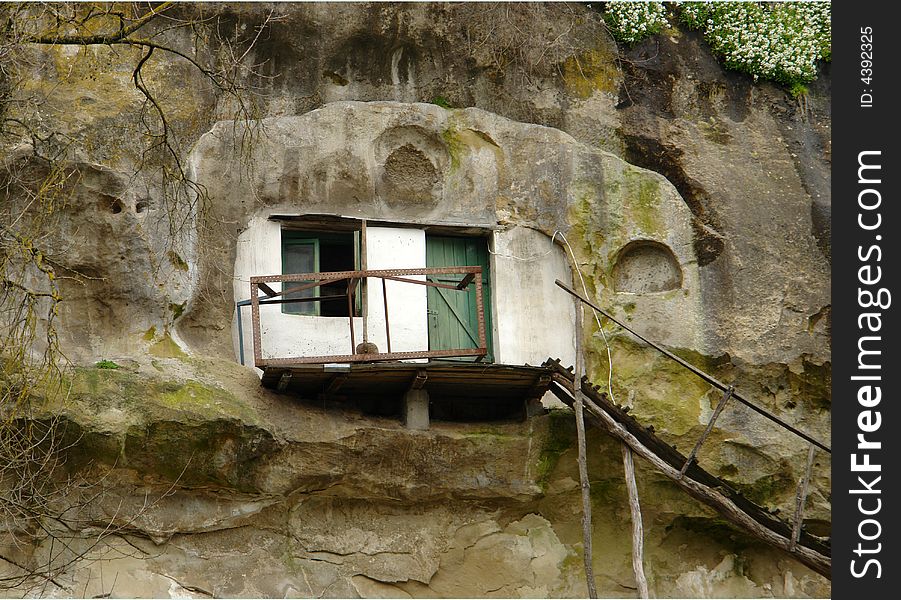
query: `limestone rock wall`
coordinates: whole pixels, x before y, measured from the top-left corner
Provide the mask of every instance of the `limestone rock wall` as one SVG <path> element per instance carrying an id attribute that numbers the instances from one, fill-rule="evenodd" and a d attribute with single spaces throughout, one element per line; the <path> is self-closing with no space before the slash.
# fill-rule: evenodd
<path id="1" fill-rule="evenodd" d="M 35 47 L 19 115 L 67 135 L 66 153 L 81 173 L 48 241 L 55 258 L 88 278 L 64 282 L 60 337 L 69 357 L 84 365 L 106 357 L 135 367 L 131 377 L 108 388 L 110 373 L 91 371 L 76 405 L 84 452 L 116 472 L 115 494 L 136 499 L 177 486 L 151 522 L 136 524 L 130 538 L 148 554 L 120 559 L 122 594 L 393 596 L 580 595 L 578 500 L 570 427 L 551 414 L 521 425 L 451 426 L 421 436 L 350 414 L 318 410 L 260 392 L 251 373 L 231 372 L 234 241 L 251 218 L 273 209 L 468 224 L 566 234 L 591 297 L 623 319 L 820 439 L 828 439 L 830 398 L 829 195 L 829 66 L 801 102 L 770 85 L 723 71 L 697 36 L 673 29 L 620 54 L 594 12 L 581 5 L 378 4 L 280 5 L 247 59 L 263 69 L 253 120 L 233 124 L 237 107 L 181 59 L 157 52 L 146 71 L 178 134 L 176 150 L 210 197 L 203 207 L 170 202 L 153 169 L 136 170 L 147 157 L 139 126 L 142 101 L 130 78 L 139 50 L 121 47 Z M 649 471 L 640 471 L 652 582 L 657 596 L 829 595 L 825 580 L 738 535 Z M 601 336 L 589 315 L 583 332 L 590 377 L 605 385 L 611 345 L 615 398 L 682 449 L 691 447 L 719 395 L 615 329 Z M 806 445 L 735 406 L 724 412 L 700 462 L 759 502 L 789 510 L 806 453 Z M 591 440 L 597 570 L 606 596 L 631 596 L 628 531 L 617 447 L 600 437 Z M 270 9 L 250 4 L 182 5 L 179 16 L 215 16 L 226 30 L 253 31 Z M 807 527 L 826 533 L 829 519 L 829 460 L 818 455 Z M 95 563 L 73 574 L 67 589 L 106 591 Z M 28 160 L 25 142 L 3 149 L 5 163 Z M 210 50 L 170 32 L 167 41 L 201 55 Z M 136 398 L 159 398 L 165 410 L 151 416 Z M 206 440 L 185 469 L 190 440 Z M 313 423 L 303 434 L 284 430 L 285 423 Z"/>
<path id="2" fill-rule="evenodd" d="M 259 388 L 253 373 L 226 360 L 162 358 L 151 364 L 134 363 L 119 369 L 79 368 L 68 377 L 69 397 L 47 410 L 62 417 L 74 446 L 66 466 L 70 472 L 89 472 L 93 486 L 71 489 L 71 508 L 55 527 L 67 546 L 39 537 L 31 547 L 3 542 L 3 554 L 21 564 L 65 563 L 75 553 L 84 553 L 82 561 L 29 593 L 58 597 L 108 595 L 137 597 L 585 597 L 581 551 L 581 499 L 575 455 L 575 425 L 569 411 L 554 411 L 527 421 L 476 424 L 434 423 L 429 431 L 411 432 L 394 419 L 365 416 L 345 405 L 290 401 Z M 646 571 L 656 597 L 822 597 L 829 593 L 824 579 L 727 525 L 640 461 L 636 469 L 645 527 Z M 588 432 L 592 486 L 594 567 L 603 597 L 632 597 L 635 593 L 630 557 L 629 509 L 617 443 L 596 431 Z"/>

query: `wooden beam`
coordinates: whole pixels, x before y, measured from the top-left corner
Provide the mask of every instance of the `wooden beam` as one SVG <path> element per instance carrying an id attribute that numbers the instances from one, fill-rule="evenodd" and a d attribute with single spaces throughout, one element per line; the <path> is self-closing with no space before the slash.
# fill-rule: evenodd
<path id="1" fill-rule="evenodd" d="M 574 409 L 576 421 L 578 456 L 577 456 L 582 502 L 583 559 L 588 593 L 588 598 L 598 598 L 593 571 L 592 522 L 591 509 L 590 486 L 587 467 L 586 437 L 585 432 L 583 409 L 583 395 L 580 389 L 576 389 L 574 396 Z M 582 306 L 576 300 L 575 353 L 575 380 L 580 382 L 582 374 L 581 347 L 583 312 Z"/>
<path id="2" fill-rule="evenodd" d="M 470 283 L 474 280 L 475 274 L 473 273 L 467 273 L 464 277 L 456 287 L 459 290 L 463 290 L 467 288 Z"/>
<path id="3" fill-rule="evenodd" d="M 546 391 L 552 379 L 550 374 L 544 373 L 540 373 L 531 386 L 529 394 L 530 398 L 540 398 Z"/>
<path id="4" fill-rule="evenodd" d="M 278 382 L 277 387 L 277 392 L 283 392 L 287 389 L 290 384 L 292 377 L 292 372 L 289 370 L 285 370 L 281 375 Z"/>
<path id="5" fill-rule="evenodd" d="M 796 501 L 791 542 L 792 549 L 795 548 L 799 539 L 803 523 L 803 513 L 808 491 L 809 482 L 811 474 L 815 451 L 817 449 L 810 443 L 808 452 L 805 475 L 799 482 L 796 494 Z"/>
<path id="6" fill-rule="evenodd" d="M 632 452 L 628 445 L 622 444 L 622 451 L 626 484 L 629 500 L 632 525 L 632 564 L 640 599 L 649 599 L 648 585 L 643 566 L 643 527 Z"/>
<path id="7" fill-rule="evenodd" d="M 428 372 L 424 369 L 419 369 L 410 384 L 409 389 L 412 390 L 418 390 L 423 388 L 425 384 L 428 379 Z"/>
<path id="8" fill-rule="evenodd" d="M 734 387 L 730 386 L 729 387 L 718 403 L 704 431 L 694 446 L 686 460 L 679 474 L 680 478 L 684 476 L 692 462 L 696 457 L 703 443 L 711 432 L 715 422 L 723 409 L 726 403 L 732 395 Z"/>
<path id="9" fill-rule="evenodd" d="M 329 397 L 334 396 L 347 379 L 349 375 L 346 373 L 338 373 L 330 380 L 324 392 L 325 397 Z"/>
<path id="10" fill-rule="evenodd" d="M 602 408 L 585 397 L 584 404 L 594 422 L 613 437 L 628 445 L 632 450 L 669 478 L 690 495 L 705 504 L 713 508 L 726 519 L 768 544 L 785 551 L 801 562 L 826 578 L 831 578 L 831 557 L 799 544 L 792 546 L 790 538 L 782 535 L 764 526 L 744 511 L 719 490 L 699 482 L 689 477 L 679 478 L 679 470 L 670 465 L 656 454 Z M 559 395 L 565 394 L 569 402 L 574 402 L 572 391 L 555 381 L 550 388 Z"/>

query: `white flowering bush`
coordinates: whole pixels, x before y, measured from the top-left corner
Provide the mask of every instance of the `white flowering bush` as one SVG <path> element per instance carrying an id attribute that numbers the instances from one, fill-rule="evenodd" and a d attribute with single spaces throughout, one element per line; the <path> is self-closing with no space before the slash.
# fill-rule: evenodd
<path id="1" fill-rule="evenodd" d="M 705 39 L 727 67 L 751 74 L 755 79 L 762 78 L 785 84 L 795 93 L 804 92 L 803 84 L 815 79 L 817 60 L 831 60 L 831 4 L 827 2 L 786 2 L 782 3 L 719 1 L 671 3 L 681 23 L 689 28 L 701 31 Z M 605 3 L 604 19 L 617 42 L 631 45 L 659 32 L 667 23 L 667 12 L 663 2 L 636 2 L 618 0 Z"/>
<path id="2" fill-rule="evenodd" d="M 803 91 L 803 84 L 815 79 L 817 60 L 831 60 L 831 4 L 827 2 L 797 2 L 775 3 L 743 2 L 684 2 L 678 8 L 680 21 L 689 28 L 700 30 L 713 50 L 729 68 L 749 73 L 756 79 L 765 78 L 788 85 L 796 92 Z"/>
<path id="3" fill-rule="evenodd" d="M 619 0 L 607 2 L 604 14 L 604 19 L 614 37 L 618 42 L 630 45 L 657 33 L 667 24 L 666 11 L 662 2 L 631 2 Z"/>

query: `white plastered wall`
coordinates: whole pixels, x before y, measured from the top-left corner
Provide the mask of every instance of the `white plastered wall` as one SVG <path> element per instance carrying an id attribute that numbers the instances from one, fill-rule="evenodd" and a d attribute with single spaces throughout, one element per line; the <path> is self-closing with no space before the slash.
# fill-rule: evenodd
<path id="1" fill-rule="evenodd" d="M 385 280 L 385 290 L 387 294 L 391 343 L 391 352 L 428 351 L 427 286 Z M 426 263 L 425 250 L 425 234 L 423 230 L 411 228 L 367 227 L 367 266 L 369 270 L 424 268 Z M 381 278 L 370 278 L 368 284 L 368 321 L 369 341 L 377 344 L 379 352 L 388 352 Z M 411 275 L 404 278 L 424 280 L 424 276 Z"/>
<path id="2" fill-rule="evenodd" d="M 555 284 L 556 278 L 568 284 L 571 280 L 571 269 L 562 248 L 553 244 L 547 235 L 527 228 L 517 227 L 494 234 L 491 261 L 493 289 L 495 335 L 494 340 L 495 359 L 497 363 L 539 365 L 548 358 L 560 358 L 564 365 L 574 364 L 575 318 L 573 299 Z"/>
<path id="3" fill-rule="evenodd" d="M 347 317 L 328 317 L 286 314 L 281 312 L 281 304 L 260 306 L 260 323 L 263 358 L 312 356 L 346 354 L 351 352 L 349 322 Z M 235 299 L 242 300 L 250 297 L 249 277 L 260 275 L 277 275 L 282 273 L 281 254 L 281 227 L 278 222 L 269 220 L 265 217 L 256 217 L 249 222 L 247 229 L 238 237 L 234 278 Z M 243 333 L 245 364 L 253 365 L 253 330 L 250 306 L 242 308 Z M 355 339 L 362 340 L 362 318 L 354 318 Z M 235 347 L 237 351 L 237 326 L 235 326 Z M 273 289 L 280 291 L 279 284 L 272 284 Z"/>

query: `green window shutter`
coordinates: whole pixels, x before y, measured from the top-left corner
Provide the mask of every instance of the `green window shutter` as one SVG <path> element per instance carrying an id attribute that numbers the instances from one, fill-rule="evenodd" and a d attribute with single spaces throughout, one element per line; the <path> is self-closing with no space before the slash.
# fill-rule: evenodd
<path id="1" fill-rule="evenodd" d="M 478 308 L 474 284 L 464 292 L 431 287 L 427 291 L 428 313 L 429 349 L 436 350 L 478 347 Z M 441 236 L 426 236 L 426 263 L 428 267 L 463 266 L 482 266 L 483 297 L 486 339 L 488 354 L 483 360 L 493 361 L 492 339 L 490 274 L 486 239 Z M 464 275 L 455 274 L 449 275 L 429 276 L 430 280 L 442 283 L 458 284 Z"/>

